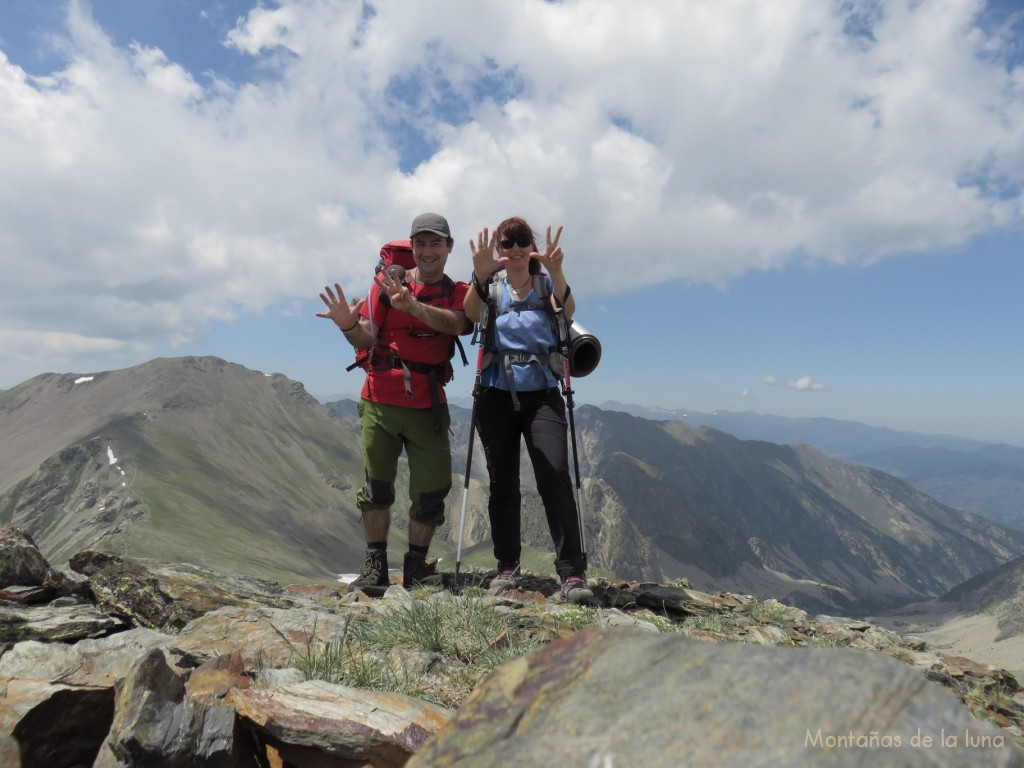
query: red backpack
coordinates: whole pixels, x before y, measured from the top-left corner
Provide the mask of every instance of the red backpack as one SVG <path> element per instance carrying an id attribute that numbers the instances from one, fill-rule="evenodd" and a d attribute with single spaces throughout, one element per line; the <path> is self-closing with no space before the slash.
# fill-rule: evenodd
<path id="1" fill-rule="evenodd" d="M 412 372 L 420 373 L 428 376 L 430 383 L 430 396 L 434 420 L 434 430 L 439 434 L 442 430 L 439 389 L 453 377 L 454 371 L 451 361 L 457 347 L 465 367 L 469 363 L 459 337 L 453 336 L 449 348 L 447 359 L 442 363 L 435 365 L 402 361 L 388 346 L 381 351 L 374 342 L 369 349 L 357 349 L 355 361 L 345 369 L 350 371 L 358 367 L 366 370 L 374 366 L 401 368 L 405 371 L 407 393 L 411 394 L 408 378 Z M 397 265 L 406 270 L 415 268 L 410 239 L 389 241 L 381 248 L 379 261 L 375 269 L 375 275 L 393 265 Z M 437 298 L 453 295 L 455 288 L 454 283 L 446 274 L 439 285 L 440 290 L 437 294 L 419 297 L 423 301 L 432 301 Z M 382 289 L 381 298 L 385 313 L 391 307 Z M 375 322 L 379 327 L 383 325 L 383 318 Z"/>
<path id="2" fill-rule="evenodd" d="M 398 265 L 407 271 L 416 267 L 412 252 L 411 241 L 407 239 L 390 241 L 382 246 L 379 260 L 374 270 L 375 276 L 392 265 Z M 459 351 L 464 366 L 469 364 L 461 341 L 455 335 L 450 346 L 447 361 L 437 366 L 427 366 L 416 363 L 406 363 L 406 368 L 423 373 L 431 373 L 430 368 L 440 369 L 432 374 L 440 373 L 442 383 L 451 379 L 453 372 L 450 360 L 454 357 L 455 349 Z M 377 364 L 376 344 L 369 349 L 356 351 L 356 359 L 346 370 L 350 371 L 358 367 L 366 369 L 370 365 Z M 419 297 L 424 301 L 431 301 L 437 298 L 452 295 L 455 289 L 454 283 L 446 274 L 439 285 L 439 293 Z M 390 305 L 386 295 L 381 291 L 382 305 L 387 309 Z M 387 359 L 384 364 L 389 365 L 393 359 L 400 365 L 400 360 L 386 355 Z M 375 324 L 383 326 L 383 317 Z"/>
<path id="3" fill-rule="evenodd" d="M 382 246 L 380 253 L 380 259 L 375 269 L 375 275 L 393 264 L 397 264 L 407 270 L 415 268 L 415 262 L 412 254 L 411 241 L 408 239 L 391 241 Z"/>

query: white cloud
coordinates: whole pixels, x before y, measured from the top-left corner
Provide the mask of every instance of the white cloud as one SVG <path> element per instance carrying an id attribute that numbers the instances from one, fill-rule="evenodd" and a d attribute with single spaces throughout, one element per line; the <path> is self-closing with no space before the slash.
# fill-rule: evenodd
<path id="1" fill-rule="evenodd" d="M 772 385 L 777 383 L 777 377 L 771 374 L 765 374 L 760 377 L 760 381 L 767 385 Z"/>
<path id="2" fill-rule="evenodd" d="M 188 342 L 214 320 L 314 295 L 328 279 L 363 288 L 368 264 L 382 241 L 402 235 L 412 214 L 439 209 L 453 220 L 459 259 L 476 228 L 520 212 L 539 228 L 563 222 L 567 262 L 588 265 L 573 271 L 573 288 L 582 296 L 670 278 L 723 282 L 750 270 L 779 267 L 793 258 L 859 264 L 902 253 L 952 245 L 1024 219 L 1024 75 L 1001 58 L 1011 41 L 977 27 L 980 0 L 761 3 L 756 0 L 507 2 L 503 0 L 352 3 L 280 0 L 273 9 L 256 5 L 223 42 L 260 70 L 246 84 L 191 71 L 152 46 L 116 46 L 79 0 L 71 0 L 64 43 L 67 65 L 38 79 L 0 56 L 0 299 L 0 326 L 41 340 L 71 336 L 124 346 Z M 410 145 L 430 148 L 427 161 L 409 168 Z M 623 256 L 644 261 L 645 269 L 622 269 Z M 871 31 L 850 35 L 852 21 Z"/>
<path id="3" fill-rule="evenodd" d="M 750 391 L 749 387 L 743 387 L 740 392 L 740 396 L 746 398 L 750 396 Z"/>
<path id="4" fill-rule="evenodd" d="M 94 371 L 93 362 L 98 358 L 111 362 L 102 369 L 121 367 L 137 363 L 147 354 L 146 346 L 136 341 L 67 332 L 0 330 L 0 356 L 6 368 L 25 372 L 22 380 L 45 372 Z M 39 360 L 46 360 L 46 365 L 40 365 Z"/>
<path id="5" fill-rule="evenodd" d="M 155 92 L 166 95 L 181 101 L 199 98 L 202 94 L 202 88 L 196 83 L 191 74 L 178 65 L 170 63 L 163 52 L 158 49 L 145 48 L 134 42 L 131 46 L 133 63 L 139 72 L 143 75 L 146 85 L 152 88 Z"/>
<path id="6" fill-rule="evenodd" d="M 804 375 L 800 377 L 789 381 L 788 384 L 791 388 L 801 391 L 820 391 L 825 389 L 823 384 L 813 381 L 812 377 L 808 375 Z"/>
<path id="7" fill-rule="evenodd" d="M 251 55 L 257 55 L 265 50 L 280 47 L 286 48 L 296 54 L 301 55 L 306 47 L 301 42 L 301 27 L 295 10 L 284 3 L 281 7 L 272 9 L 260 7 L 251 12 L 245 23 L 232 30 L 228 36 L 228 43 L 242 51 Z"/>

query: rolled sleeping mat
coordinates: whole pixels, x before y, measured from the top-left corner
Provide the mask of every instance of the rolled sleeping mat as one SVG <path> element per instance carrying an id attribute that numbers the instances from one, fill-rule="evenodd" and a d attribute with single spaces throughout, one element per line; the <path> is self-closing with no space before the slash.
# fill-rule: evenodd
<path id="1" fill-rule="evenodd" d="M 597 337 L 588 332 L 578 321 L 572 320 L 569 329 L 569 362 L 571 375 L 575 377 L 582 377 L 586 376 L 595 370 L 600 362 L 602 349 L 600 342 Z"/>

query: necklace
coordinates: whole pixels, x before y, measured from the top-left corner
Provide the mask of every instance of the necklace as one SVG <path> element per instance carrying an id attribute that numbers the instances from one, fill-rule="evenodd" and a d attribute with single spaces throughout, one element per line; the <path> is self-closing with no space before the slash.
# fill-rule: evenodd
<path id="1" fill-rule="evenodd" d="M 532 275 L 527 277 L 527 280 L 518 287 L 514 286 L 510 281 L 509 286 L 512 291 L 517 297 L 521 297 L 521 292 L 528 286 L 532 286 Z"/>

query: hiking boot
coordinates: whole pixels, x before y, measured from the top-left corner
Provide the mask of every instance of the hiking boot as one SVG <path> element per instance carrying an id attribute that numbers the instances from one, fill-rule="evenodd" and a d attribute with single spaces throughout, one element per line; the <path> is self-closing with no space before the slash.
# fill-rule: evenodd
<path id="1" fill-rule="evenodd" d="M 406 552 L 403 567 L 403 584 L 406 589 L 423 585 L 435 585 L 441 583 L 442 576 L 436 570 L 436 560 L 428 560 L 424 557 L 412 552 Z"/>
<path id="2" fill-rule="evenodd" d="M 364 560 L 358 577 L 348 585 L 348 592 L 355 592 L 360 591 L 370 596 L 375 597 L 381 597 L 390 585 L 388 574 L 386 551 L 367 549 Z"/>
<path id="3" fill-rule="evenodd" d="M 594 594 L 589 588 L 586 581 L 582 576 L 574 575 L 564 579 L 562 583 L 560 592 L 562 597 L 565 601 L 577 604 L 591 604 L 594 599 Z"/>
<path id="4" fill-rule="evenodd" d="M 514 587 L 518 578 L 521 574 L 520 567 L 520 563 L 518 561 L 510 563 L 505 563 L 499 562 L 498 567 L 497 574 L 490 582 L 489 587 L 492 589 L 505 589 Z"/>

